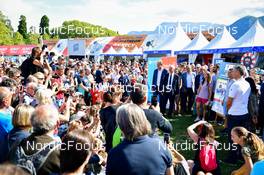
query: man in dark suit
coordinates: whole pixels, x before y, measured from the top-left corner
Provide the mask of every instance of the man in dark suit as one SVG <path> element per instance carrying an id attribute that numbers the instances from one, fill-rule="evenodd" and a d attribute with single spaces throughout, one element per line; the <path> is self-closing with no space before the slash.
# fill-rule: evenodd
<path id="1" fill-rule="evenodd" d="M 152 89 L 153 95 L 159 96 L 160 110 L 161 113 L 164 114 L 165 114 L 166 106 L 164 98 L 165 86 L 166 86 L 165 82 L 165 78 L 168 73 L 166 69 L 163 68 L 163 64 L 162 61 L 158 61 L 157 64 L 157 69 L 154 70 L 152 85 Z"/>
<path id="2" fill-rule="evenodd" d="M 168 116 L 171 117 L 174 109 L 175 107 L 175 96 L 180 93 L 179 92 L 180 80 L 178 75 L 176 74 L 175 73 L 175 69 L 173 65 L 170 65 L 169 69 L 169 73 L 167 74 L 165 79 L 166 87 L 165 95 L 165 99 L 164 101 L 166 105 L 168 100 L 169 100 L 169 107 Z"/>

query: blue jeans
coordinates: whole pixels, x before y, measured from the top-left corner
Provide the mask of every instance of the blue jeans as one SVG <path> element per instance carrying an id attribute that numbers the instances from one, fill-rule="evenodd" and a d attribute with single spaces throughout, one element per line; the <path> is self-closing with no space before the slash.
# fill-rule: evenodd
<path id="1" fill-rule="evenodd" d="M 248 129 L 249 118 L 249 114 L 244 114 L 246 115 L 227 115 L 228 125 L 228 140 L 229 144 L 233 144 L 233 142 L 231 138 L 231 132 L 234 127 L 239 127 L 237 126 L 246 127 L 244 128 Z M 233 160 L 239 160 L 237 159 L 241 156 L 241 152 L 239 148 L 239 146 L 237 150 L 232 150 L 232 148 L 229 152 L 229 156 L 227 157 L 232 157 Z"/>

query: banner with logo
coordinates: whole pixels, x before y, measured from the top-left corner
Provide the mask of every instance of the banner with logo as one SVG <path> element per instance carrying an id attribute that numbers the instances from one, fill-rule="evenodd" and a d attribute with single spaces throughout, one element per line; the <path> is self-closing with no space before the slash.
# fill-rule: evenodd
<path id="1" fill-rule="evenodd" d="M 68 39 L 60 39 L 56 44 L 51 50 L 51 52 L 53 52 L 57 55 L 64 55 L 64 56 L 68 55 Z"/>
<path id="2" fill-rule="evenodd" d="M 92 42 L 91 41 L 88 45 L 86 49 L 86 54 L 89 55 L 93 55 L 98 56 L 102 54 L 103 52 L 104 47 L 105 49 L 106 44 L 107 44 L 115 37 L 97 37 L 99 38 L 95 38 Z"/>
<path id="3" fill-rule="evenodd" d="M 256 55 L 258 54 L 254 53 L 256 54 L 249 52 L 245 53 L 241 58 L 241 64 L 245 66 L 247 69 L 248 70 L 252 69 L 252 67 L 253 69 L 256 63 Z"/>
<path id="4" fill-rule="evenodd" d="M 161 57 L 150 57 L 152 58 L 148 58 L 148 84 L 147 82 L 148 89 L 147 98 L 149 103 L 151 101 L 152 93 L 152 91 L 151 93 L 153 79 L 154 71 L 157 67 L 157 63 L 160 59 L 161 61 Z"/>
<path id="5" fill-rule="evenodd" d="M 76 40 L 69 40 L 68 43 L 68 49 L 69 55 L 82 56 L 86 55 L 85 54 L 85 50 L 86 42 L 84 39 L 78 39 Z"/>
<path id="6" fill-rule="evenodd" d="M 220 64 L 225 61 L 224 60 L 223 58 L 214 58 L 213 60 L 213 64 L 216 65 L 216 64 Z"/>
<path id="7" fill-rule="evenodd" d="M 161 61 L 162 59 L 163 67 L 168 70 L 170 65 L 172 65 L 176 66 L 177 62 L 177 58 L 175 57 L 150 57 L 152 58 L 148 58 L 148 85 L 147 83 L 148 89 L 148 95 L 147 93 L 148 98 L 147 98 L 149 103 L 151 100 L 152 94 L 151 90 L 152 88 L 152 84 L 153 80 L 154 70 L 157 69 L 157 63 L 160 59 Z"/>
<path id="8" fill-rule="evenodd" d="M 223 78 L 227 79 L 228 77 L 228 75 L 227 74 L 229 69 L 235 67 L 233 66 L 238 65 L 240 64 L 226 62 L 222 62 L 221 64 L 220 62 L 220 68 L 218 76 L 222 78 Z"/>
<path id="9" fill-rule="evenodd" d="M 217 80 L 216 87 L 214 95 L 214 99 L 213 103 L 212 110 L 222 115 L 224 115 L 224 107 L 223 105 L 224 99 L 226 92 L 227 85 L 228 81 L 228 79 L 224 78 L 218 78 Z"/>
<path id="10" fill-rule="evenodd" d="M 221 63 L 220 64 L 220 68 L 217 80 L 216 87 L 214 94 L 214 98 L 212 107 L 213 108 L 211 109 L 219 114 L 224 115 L 224 110 L 223 101 L 226 94 L 226 89 L 228 81 L 228 71 L 229 69 L 234 67 L 236 65 L 240 65 L 236 63 L 223 62 Z"/>
<path id="11" fill-rule="evenodd" d="M 35 45 L 12 45 L 10 46 L 0 46 L 0 55 L 7 56 L 23 55 L 27 55 L 31 54 L 32 49 L 37 46 Z"/>

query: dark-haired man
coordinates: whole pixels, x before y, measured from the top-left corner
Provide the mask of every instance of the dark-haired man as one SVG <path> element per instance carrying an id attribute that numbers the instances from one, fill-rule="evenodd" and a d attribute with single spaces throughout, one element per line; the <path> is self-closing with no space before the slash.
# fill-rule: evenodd
<path id="1" fill-rule="evenodd" d="M 159 129 L 165 133 L 171 133 L 172 131 L 172 126 L 170 122 L 162 116 L 162 114 L 154 110 L 150 109 L 144 109 L 146 101 L 147 101 L 146 94 L 146 86 L 140 84 L 136 84 L 133 90 L 131 91 L 130 96 L 131 99 L 133 103 L 138 105 L 138 106 L 142 107 L 149 122 L 150 122 L 153 133 L 154 134 L 155 134 L 157 129 Z"/>
<path id="2" fill-rule="evenodd" d="M 41 55 L 42 55 L 42 50 L 38 47 L 34 47 L 32 50 L 31 56 L 27 59 L 21 64 L 21 72 L 24 79 L 27 79 L 28 76 L 38 72 L 42 72 L 43 74 L 44 70 L 43 68 L 44 66 L 43 59 Z"/>

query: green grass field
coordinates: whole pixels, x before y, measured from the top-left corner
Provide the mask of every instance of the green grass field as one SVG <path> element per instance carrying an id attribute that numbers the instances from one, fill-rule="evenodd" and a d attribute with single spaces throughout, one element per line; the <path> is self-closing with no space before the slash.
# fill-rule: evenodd
<path id="1" fill-rule="evenodd" d="M 193 143 L 189 137 L 187 133 L 187 127 L 193 123 L 194 118 L 189 115 L 184 115 L 186 116 L 176 117 L 173 119 L 169 119 L 173 126 L 173 132 L 171 136 L 171 140 L 175 143 L 185 143 L 186 141 L 189 143 Z M 226 164 L 222 162 L 220 163 L 222 175 L 230 175 L 233 170 L 238 169 L 241 164 L 236 166 L 227 164 Z M 187 159 L 185 160 L 194 159 L 195 153 L 195 151 L 189 150 L 182 150 L 186 148 L 183 145 L 182 149 L 178 144 L 178 151 Z M 221 136 L 220 134 L 220 130 L 224 127 L 220 126 L 213 125 L 215 129 L 216 133 L 216 140 L 221 143 L 226 143 L 227 141 L 227 136 Z M 229 151 L 224 150 L 220 150 L 219 152 L 218 150 L 218 160 L 224 160 L 228 152 Z"/>

